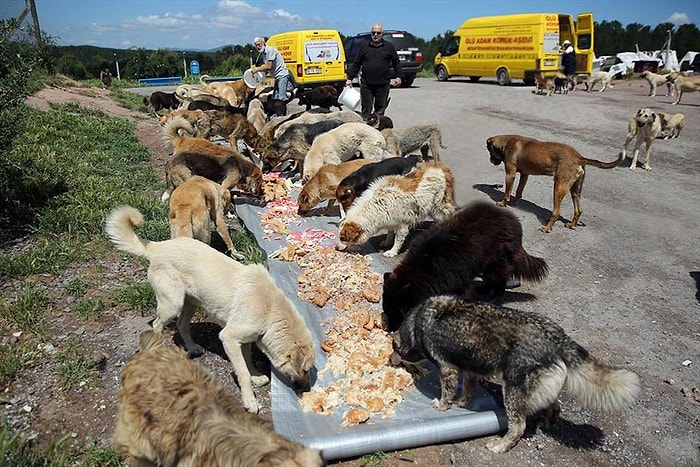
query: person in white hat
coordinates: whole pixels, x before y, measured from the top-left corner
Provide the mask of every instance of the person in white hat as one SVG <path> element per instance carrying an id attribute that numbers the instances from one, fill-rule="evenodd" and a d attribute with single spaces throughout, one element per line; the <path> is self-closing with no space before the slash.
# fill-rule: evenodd
<path id="1" fill-rule="evenodd" d="M 283 57 L 277 49 L 269 45 L 266 45 L 264 38 L 260 37 L 254 37 L 254 46 L 260 54 L 258 59 L 262 59 L 263 64 L 261 66 L 252 68 L 252 72 L 256 73 L 260 71 L 271 74 L 275 80 L 274 89 L 272 98 L 275 103 L 275 114 L 278 116 L 283 116 L 287 114 L 287 89 L 293 87 L 291 80 L 291 76 L 285 64 Z"/>
<path id="2" fill-rule="evenodd" d="M 574 48 L 569 40 L 565 40 L 562 44 L 561 51 L 562 49 L 561 65 L 562 71 L 567 77 L 571 83 L 571 91 L 575 87 L 576 81 L 574 77 L 576 72 L 576 61 Z"/>

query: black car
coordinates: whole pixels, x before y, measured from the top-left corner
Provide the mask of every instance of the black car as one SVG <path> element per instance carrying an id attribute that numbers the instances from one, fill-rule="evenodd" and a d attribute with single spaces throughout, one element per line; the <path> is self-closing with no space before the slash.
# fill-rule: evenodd
<path id="1" fill-rule="evenodd" d="M 402 87 L 410 87 L 414 81 L 415 77 L 422 69 L 422 62 L 423 56 L 419 49 L 416 37 L 406 31 L 392 30 L 384 30 L 383 40 L 393 43 L 401 62 L 401 66 L 404 76 L 402 80 Z M 370 41 L 370 32 L 364 32 L 348 38 L 344 42 L 344 49 L 346 57 L 346 67 L 353 62 L 362 44 Z M 395 78 L 395 72 L 392 67 L 392 78 Z"/>

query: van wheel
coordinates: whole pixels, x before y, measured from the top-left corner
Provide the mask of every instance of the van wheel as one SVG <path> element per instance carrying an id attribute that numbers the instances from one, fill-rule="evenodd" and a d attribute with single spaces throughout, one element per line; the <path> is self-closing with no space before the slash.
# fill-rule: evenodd
<path id="1" fill-rule="evenodd" d="M 479 76 L 469 76 L 470 81 L 473 82 L 478 82 L 481 77 Z"/>
<path id="2" fill-rule="evenodd" d="M 499 85 L 506 85 L 510 84 L 510 78 L 508 72 L 505 68 L 500 68 L 497 72 L 497 78 Z"/>
<path id="3" fill-rule="evenodd" d="M 447 71 L 446 70 L 443 66 L 439 66 L 436 70 L 436 76 L 438 81 L 447 81 L 448 77 Z"/>

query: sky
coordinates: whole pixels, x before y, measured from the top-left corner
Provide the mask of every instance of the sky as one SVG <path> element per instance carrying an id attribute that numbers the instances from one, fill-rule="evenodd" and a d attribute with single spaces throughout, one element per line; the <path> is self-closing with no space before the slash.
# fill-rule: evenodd
<path id="1" fill-rule="evenodd" d="M 575 15 L 581 12 L 593 12 L 595 22 L 618 20 L 623 25 L 638 23 L 653 27 L 663 22 L 700 24 L 700 0 L 594 0 L 580 1 L 499 0 L 495 1 L 411 0 L 356 0 L 344 1 L 260 0 L 35 0 L 41 29 L 53 37 L 59 45 L 87 45 L 123 49 L 133 48 L 187 50 L 208 50 L 231 44 L 250 44 L 257 35 L 268 37 L 276 33 L 301 29 L 336 29 L 346 36 L 369 30 L 372 23 L 379 22 L 387 29 L 402 29 L 426 40 L 456 28 L 469 17 L 533 12 L 555 12 Z M 18 16 L 25 4 L 24 0 L 1 0 L 0 17 Z"/>

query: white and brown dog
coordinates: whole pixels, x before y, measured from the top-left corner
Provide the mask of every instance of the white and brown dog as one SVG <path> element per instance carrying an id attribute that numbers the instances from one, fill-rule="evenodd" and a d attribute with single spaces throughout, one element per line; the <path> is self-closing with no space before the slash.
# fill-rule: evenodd
<path id="1" fill-rule="evenodd" d="M 640 77 L 648 82 L 650 87 L 649 93 L 648 95 L 655 98 L 656 94 L 657 86 L 660 86 L 666 84 L 667 88 L 667 96 L 674 96 L 674 90 L 670 82 L 667 81 L 667 75 L 662 75 L 646 70 L 641 73 Z"/>
<path id="2" fill-rule="evenodd" d="M 640 148 L 643 142 L 646 146 L 643 169 L 651 171 L 650 163 L 651 146 L 653 142 L 661 133 L 661 120 L 659 116 L 649 108 L 640 108 L 637 112 L 628 122 L 628 133 L 622 151 L 623 160 L 626 155 L 626 151 L 629 144 L 635 137 L 636 139 L 630 170 L 635 170 Z"/>
<path id="3" fill-rule="evenodd" d="M 423 164 L 405 176 L 393 175 L 380 178 L 373 182 L 363 194 L 355 200 L 339 227 L 339 241 L 335 249 L 344 250 L 350 245 L 363 243 L 384 229 L 389 232 L 382 246 L 387 248 L 393 240 L 393 247 L 382 254 L 386 257 L 394 257 L 398 254 L 411 227 L 423 221 L 430 219 L 438 221 L 447 217 L 456 210 L 454 198 L 454 178 L 448 167 L 440 163 L 431 161 Z"/>
<path id="4" fill-rule="evenodd" d="M 607 88 L 613 86 L 612 81 L 612 77 L 609 72 L 603 71 L 598 71 L 591 74 L 589 78 L 585 82 L 586 92 L 592 92 L 593 89 L 596 83 L 602 83 L 602 87 L 598 92 L 604 92 Z"/>

